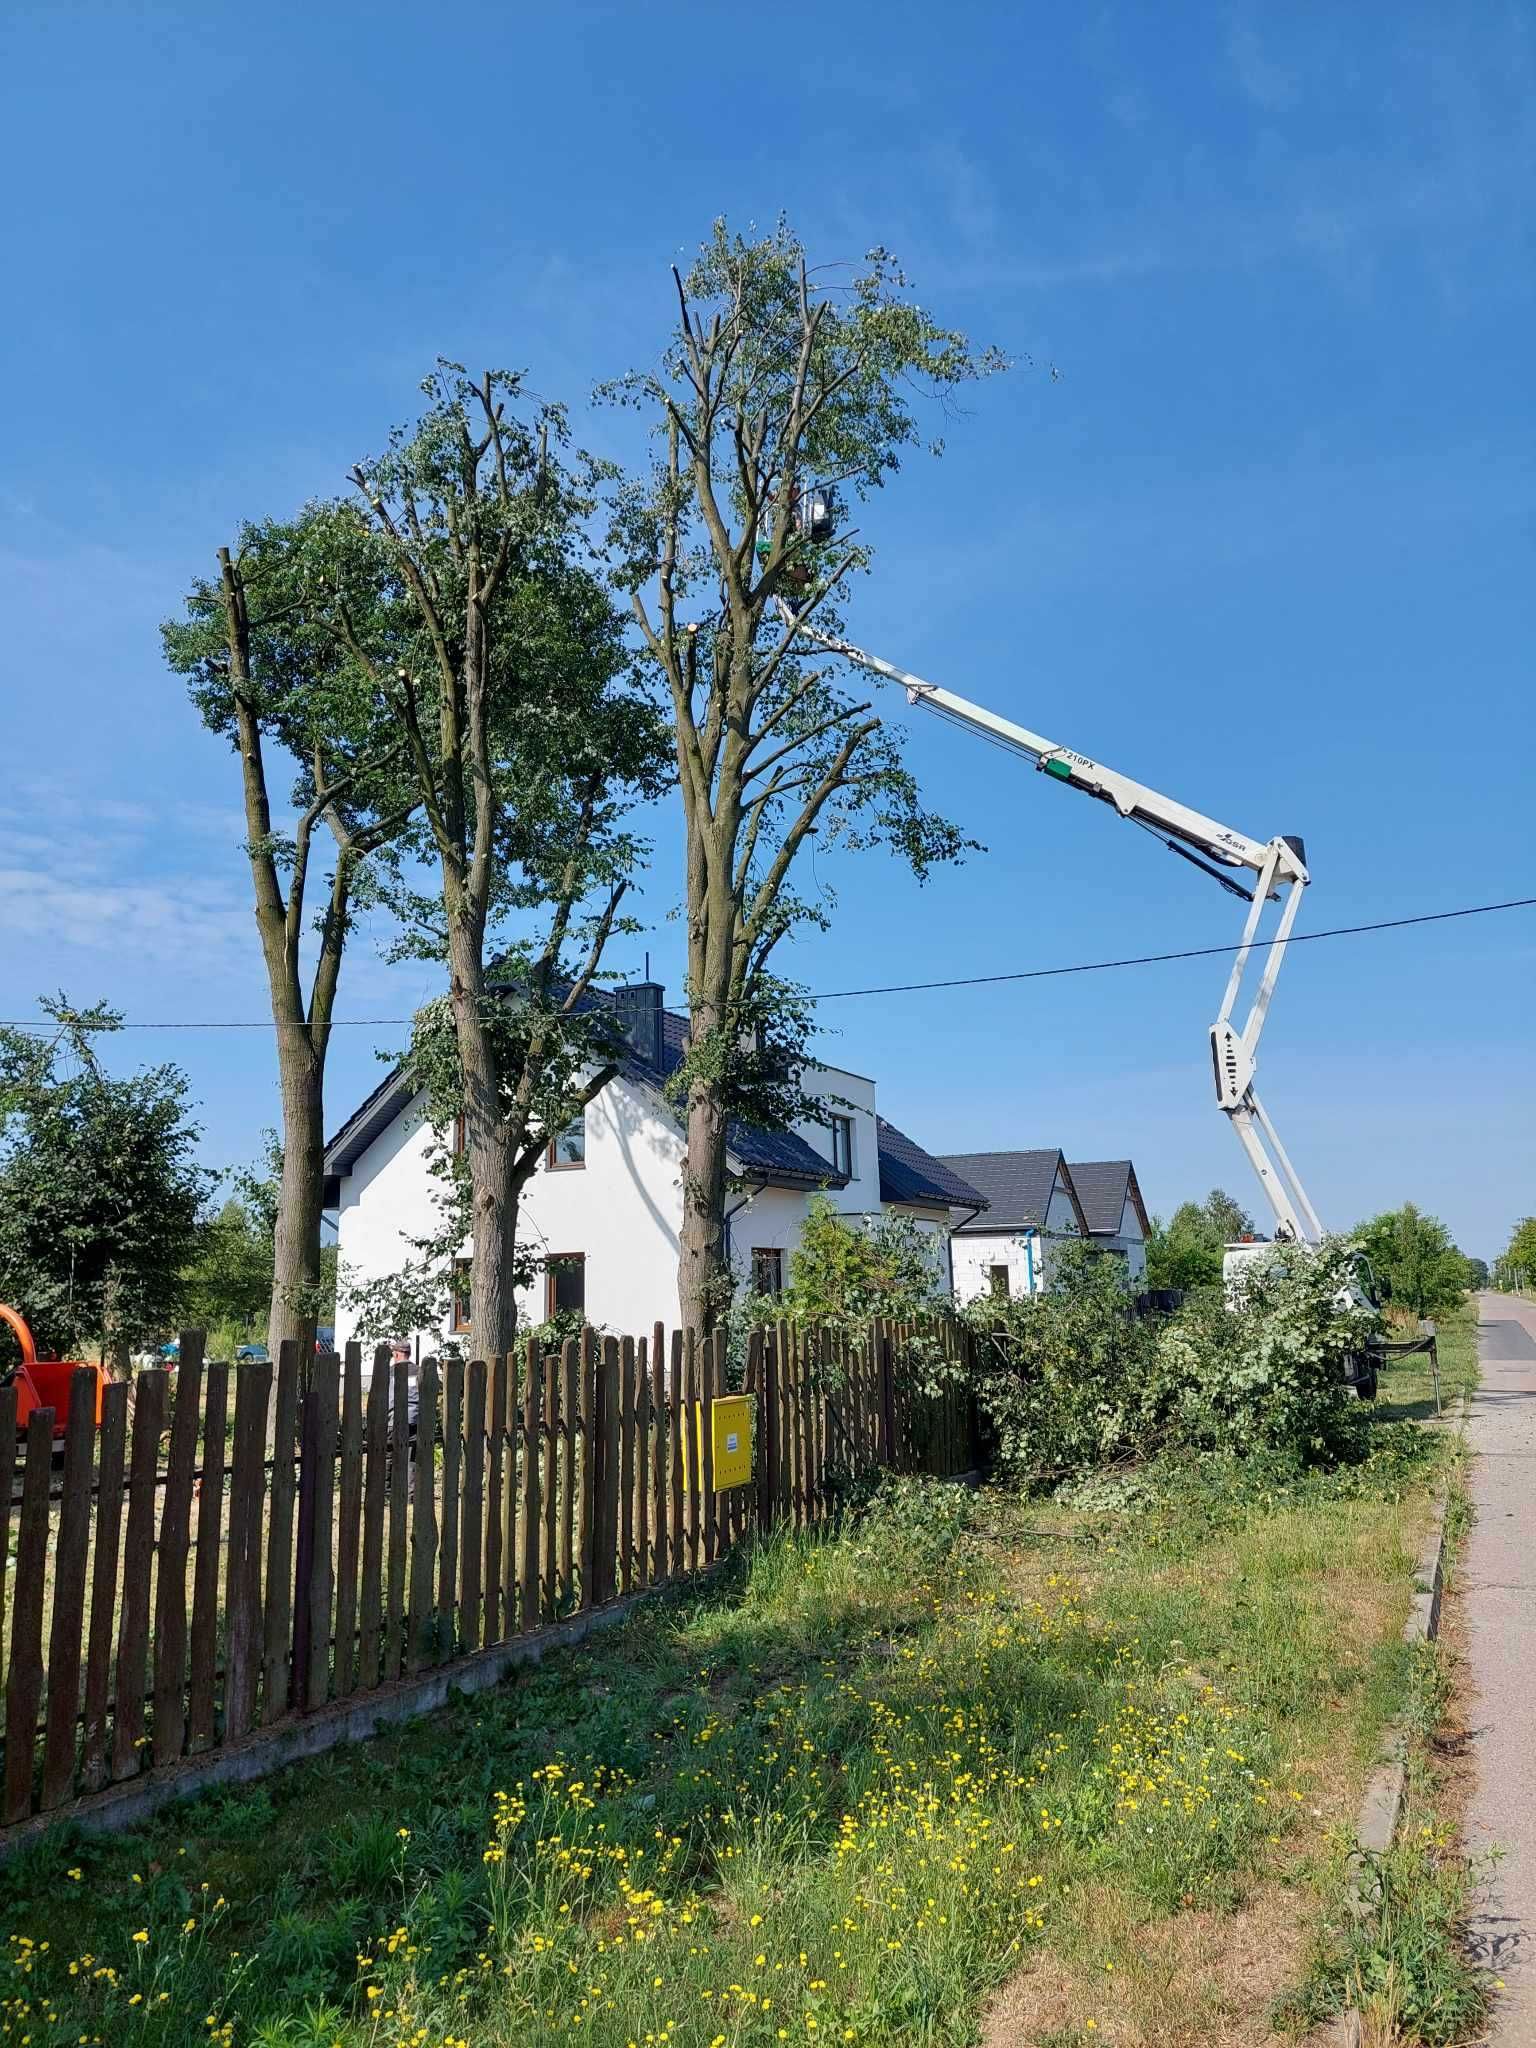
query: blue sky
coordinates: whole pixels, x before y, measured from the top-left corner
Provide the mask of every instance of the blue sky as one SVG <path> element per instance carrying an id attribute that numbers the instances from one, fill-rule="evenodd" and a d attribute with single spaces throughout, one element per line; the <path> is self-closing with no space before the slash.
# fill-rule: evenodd
<path id="1" fill-rule="evenodd" d="M 1022 358 L 948 427 L 944 461 L 914 460 L 870 514 L 881 556 L 850 617 L 869 645 L 1259 836 L 1302 831 L 1313 871 L 1303 930 L 1536 893 L 1531 736 L 1536 13 L 1497 5 L 1030 9 L 971 5 L 462 7 L 441 17 L 385 3 L 366 7 L 10 6 L 0 27 L 0 168 L 9 197 L 0 524 L 0 941 L 7 1016 L 58 985 L 151 1022 L 262 1017 L 233 759 L 201 730 L 159 659 L 156 626 L 242 517 L 287 512 L 380 444 L 435 355 L 526 368 L 536 390 L 569 399 L 592 446 L 626 457 L 623 422 L 584 405 L 596 379 L 656 357 L 671 309 L 667 267 L 723 210 L 738 225 L 786 212 L 825 261 L 892 246 L 935 311 Z M 1536 1201 L 1530 1072 L 1535 912 L 1299 948 L 1287 964 L 1264 1047 L 1262 1092 L 1328 1223 L 1412 1198 L 1444 1215 L 1466 1248 L 1490 1254 Z M 826 1057 L 879 1077 L 885 1111 L 935 1150 L 1059 1143 L 1079 1158 L 1131 1153 L 1155 1208 L 1220 1184 L 1257 1194 L 1211 1100 L 1205 1032 L 1224 974 L 1207 960 L 1113 975 L 827 1005 Z M 837 916 L 791 963 L 813 989 L 986 972 L 1229 940 L 1240 907 L 1142 836 L 943 725 L 908 721 L 927 791 L 989 849 L 921 890 L 878 858 L 819 858 Z M 270 1048 L 260 1030 L 135 1032 L 120 1059 L 177 1058 L 192 1076 L 214 1162 L 245 1158 L 277 1111 Z M 660 815 L 644 905 L 654 963 L 677 989 L 675 819 Z M 346 1014 L 403 1016 L 429 985 L 363 947 L 347 967 Z M 347 1031 L 331 1066 L 332 1124 L 375 1079 L 392 1029 Z"/>

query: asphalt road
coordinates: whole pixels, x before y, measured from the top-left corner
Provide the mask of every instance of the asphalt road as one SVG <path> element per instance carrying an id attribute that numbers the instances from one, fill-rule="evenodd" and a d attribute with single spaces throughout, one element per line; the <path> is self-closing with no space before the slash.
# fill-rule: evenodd
<path id="1" fill-rule="evenodd" d="M 1475 1515 L 1460 1573 L 1474 1698 L 1470 1718 L 1475 1781 L 1466 1821 L 1466 1845 L 1475 1857 L 1496 1845 L 1503 1851 L 1471 1930 L 1474 1944 L 1506 1986 L 1495 2007 L 1488 2048 L 1531 2048 L 1536 2041 L 1536 1303 L 1486 1292 L 1478 1296 L 1481 1385 L 1471 1407 L 1467 1438 L 1475 1454 L 1469 1476 Z"/>

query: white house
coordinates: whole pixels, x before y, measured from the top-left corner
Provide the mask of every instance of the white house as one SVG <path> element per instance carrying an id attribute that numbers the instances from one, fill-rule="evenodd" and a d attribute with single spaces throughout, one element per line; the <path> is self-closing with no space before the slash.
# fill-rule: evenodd
<path id="1" fill-rule="evenodd" d="M 644 981 L 593 998 L 613 1005 L 629 1044 L 618 1073 L 588 1106 L 582 1121 L 557 1137 L 523 1194 L 519 1231 L 545 1263 L 533 1287 L 519 1298 L 519 1316 L 536 1323 L 557 1309 L 580 1308 L 599 1328 L 637 1334 L 674 1315 L 686 1136 L 664 1086 L 683 1056 L 687 1019 L 665 1009 L 660 985 Z M 850 1217 L 900 1210 L 933 1234 L 936 1261 L 944 1263 L 953 1222 L 984 1209 L 985 1197 L 878 1115 L 874 1081 L 844 1070 L 813 1065 L 802 1084 L 828 1106 L 826 1120 L 776 1134 L 733 1124 L 729 1134 L 730 1168 L 738 1187 L 727 1210 L 728 1245 L 739 1284 L 772 1293 L 783 1284 L 810 1198 L 824 1189 Z M 398 1271 L 410 1254 L 410 1242 L 438 1228 L 438 1183 L 426 1160 L 434 1139 L 422 1099 L 397 1072 L 352 1113 L 326 1148 L 327 1204 L 336 1211 L 343 1275 L 362 1282 Z M 450 1337 L 469 1344 L 467 1288 L 444 1331 L 400 1333 L 432 1346 Z M 352 1335 L 350 1312 L 338 1305 L 337 1341 Z"/>
<path id="2" fill-rule="evenodd" d="M 1088 1226 L 1066 1160 L 1059 1149 L 943 1155 L 942 1163 L 986 1198 L 986 1210 L 958 1223 L 951 1243 L 955 1297 L 964 1303 L 982 1294 L 1017 1296 L 1040 1292 L 1046 1284 L 1052 1252 L 1063 1240 L 1082 1241 L 1088 1237 Z"/>
<path id="3" fill-rule="evenodd" d="M 1073 1163 L 1069 1168 L 1091 1241 L 1096 1248 L 1125 1260 L 1130 1285 L 1140 1288 L 1146 1274 L 1146 1239 L 1151 1228 L 1131 1160 Z"/>

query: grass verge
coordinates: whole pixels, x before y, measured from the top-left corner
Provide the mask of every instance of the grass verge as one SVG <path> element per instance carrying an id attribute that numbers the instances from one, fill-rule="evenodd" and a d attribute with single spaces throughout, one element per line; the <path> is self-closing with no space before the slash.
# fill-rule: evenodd
<path id="1" fill-rule="evenodd" d="M 1483 1874 L 1460 1848 L 1465 1790 L 1467 1682 L 1456 1586 L 1458 1561 L 1472 1512 L 1463 1474 L 1464 1448 L 1458 1436 L 1446 1446 L 1445 1594 L 1440 1637 L 1415 1647 L 1400 1715 L 1407 1739 L 1403 1806 L 1392 1847 L 1357 1871 L 1350 1857 L 1353 1842 L 1340 1838 L 1327 1879 L 1329 1902 L 1301 1989 L 1288 2008 L 1298 2026 L 1350 2009 L 1360 2015 L 1362 2048 L 1397 2048 L 1397 2043 L 1449 2048 L 1481 2039 L 1492 1993 L 1503 1984 L 1472 1955 L 1467 1936 Z M 1455 1317 L 1441 1336 L 1442 1374 L 1449 1356 L 1460 1389 L 1476 1385 L 1475 1322 L 1471 1312 Z"/>
<path id="2" fill-rule="evenodd" d="M 168 1814 L 140 1835 L 90 1842 L 57 1833 L 0 1872 L 0 1930 L 10 1978 L 0 2002 L 0 2040 L 155 2047 L 209 2040 L 239 2048 L 394 2048 L 575 2039 L 695 2048 L 776 2048 L 780 2041 L 963 2044 L 977 2040 L 1193 2043 L 1267 2038 L 1270 2005 L 1299 1956 L 1331 1830 L 1349 1816 L 1380 1729 L 1411 1675 L 1399 1639 L 1439 1435 L 1375 1424 L 1369 1461 L 1330 1478 L 1213 1464 L 1163 1473 L 1130 1507 L 1056 1506 L 911 1482 L 892 1487 L 832 1539 L 771 1541 L 705 1595 L 660 1601 L 611 1634 L 412 1727 Z"/>

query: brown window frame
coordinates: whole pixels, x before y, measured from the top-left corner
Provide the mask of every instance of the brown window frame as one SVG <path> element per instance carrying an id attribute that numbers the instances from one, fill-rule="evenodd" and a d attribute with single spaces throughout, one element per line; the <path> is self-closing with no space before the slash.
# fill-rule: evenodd
<path id="1" fill-rule="evenodd" d="M 750 1253 L 753 1293 L 776 1296 L 781 1295 L 784 1287 L 783 1256 L 782 1247 L 753 1247 Z M 767 1286 L 762 1284 L 759 1262 L 771 1262 L 774 1284 Z"/>
<path id="2" fill-rule="evenodd" d="M 1007 1264 L 991 1263 L 988 1268 L 988 1284 L 989 1294 L 992 1299 L 1006 1300 L 1011 1298 L 1011 1273 Z"/>
<path id="3" fill-rule="evenodd" d="M 585 1252 L 546 1253 L 545 1264 L 545 1321 L 552 1321 L 557 1313 L 561 1313 L 556 1303 L 556 1274 L 554 1269 L 560 1265 L 581 1267 L 582 1299 L 580 1306 L 581 1312 L 585 1314 L 586 1309 L 585 1292 L 585 1271 L 587 1260 Z"/>
<path id="4" fill-rule="evenodd" d="M 454 1259 L 453 1268 L 450 1319 L 450 1331 L 455 1334 L 468 1333 L 471 1328 L 471 1300 L 468 1284 L 472 1261 L 466 1256 Z M 461 1274 L 466 1284 L 461 1285 Z"/>
<path id="5" fill-rule="evenodd" d="M 546 1149 L 546 1170 L 556 1172 L 584 1170 L 586 1165 L 585 1150 L 586 1146 L 585 1111 L 578 1118 L 572 1120 L 573 1125 L 579 1122 L 582 1133 L 582 1156 L 580 1160 L 561 1160 L 557 1158 L 556 1147 L 562 1132 L 551 1138 Z"/>

